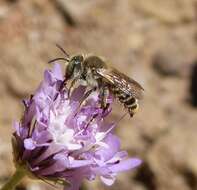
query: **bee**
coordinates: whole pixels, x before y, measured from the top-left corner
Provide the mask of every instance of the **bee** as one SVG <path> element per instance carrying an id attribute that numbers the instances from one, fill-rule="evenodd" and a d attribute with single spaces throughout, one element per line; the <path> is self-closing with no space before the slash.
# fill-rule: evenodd
<path id="1" fill-rule="evenodd" d="M 107 98 L 111 92 L 120 102 L 128 111 L 128 112 L 131 117 L 135 114 L 139 107 L 138 100 L 142 98 L 143 90 L 144 90 L 140 84 L 131 78 L 114 68 L 109 66 L 103 59 L 97 56 L 93 55 L 88 55 L 86 56 L 81 54 L 70 57 L 63 48 L 58 45 L 57 46 L 65 55 L 65 57 L 62 57 L 51 60 L 49 63 L 59 60 L 65 60 L 67 63 L 65 74 L 65 84 L 67 81 L 71 81 L 68 95 L 71 92 L 77 82 L 84 84 L 91 88 L 85 94 L 83 98 L 85 100 L 93 91 L 97 90 L 99 91 L 101 108 L 105 109 L 108 107 Z"/>

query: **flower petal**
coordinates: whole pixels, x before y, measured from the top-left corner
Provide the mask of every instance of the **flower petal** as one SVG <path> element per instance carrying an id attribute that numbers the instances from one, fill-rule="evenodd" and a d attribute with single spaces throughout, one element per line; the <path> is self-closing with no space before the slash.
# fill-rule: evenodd
<path id="1" fill-rule="evenodd" d="M 120 147 L 120 143 L 119 139 L 114 135 L 110 134 L 105 138 L 105 143 L 109 146 L 105 148 L 103 148 L 101 149 L 96 152 L 96 155 L 99 155 L 102 160 L 105 161 L 111 159 L 117 152 L 118 150 L 119 152 Z"/>
<path id="2" fill-rule="evenodd" d="M 114 185 L 113 184 L 116 178 L 114 176 L 110 176 L 106 177 L 102 176 L 100 178 L 102 182 L 108 186 Z"/>
<path id="3" fill-rule="evenodd" d="M 24 142 L 24 147 L 28 150 L 32 150 L 36 148 L 36 145 L 35 140 L 34 142 L 32 138 L 27 138 L 29 139 L 25 139 Z"/>
<path id="4" fill-rule="evenodd" d="M 140 159 L 134 158 L 130 158 L 132 159 L 129 159 L 121 161 L 117 164 L 115 164 L 109 167 L 110 170 L 114 173 L 120 172 L 127 171 L 136 167 L 140 165 L 142 162 Z"/>
<path id="5" fill-rule="evenodd" d="M 63 82 L 65 79 L 62 73 L 60 65 L 55 64 L 53 69 L 44 71 L 44 78 L 37 90 L 29 99 L 23 101 L 25 108 L 24 114 L 20 122 L 14 124 L 15 132 L 13 133 L 15 142 L 13 147 L 16 147 L 17 152 L 14 153 L 14 158 L 17 164 L 27 164 L 29 171 L 35 176 L 49 180 L 58 180 L 65 182 L 69 181 L 71 185 L 68 190 L 79 190 L 82 180 L 86 179 L 90 181 L 99 176 L 104 183 L 109 186 L 114 183 L 117 173 L 129 170 L 139 165 L 142 161 L 138 159 L 128 159 L 127 152 L 120 150 L 120 141 L 118 137 L 113 134 L 115 126 L 114 122 L 110 124 L 105 121 L 106 116 L 111 112 L 113 99 L 112 95 L 107 96 L 108 109 L 103 109 L 100 105 L 100 94 L 97 90 L 92 93 L 82 102 L 86 93 L 90 87 L 82 86 L 76 86 L 68 98 L 68 87 Z M 59 88 L 63 85 L 63 88 Z"/>

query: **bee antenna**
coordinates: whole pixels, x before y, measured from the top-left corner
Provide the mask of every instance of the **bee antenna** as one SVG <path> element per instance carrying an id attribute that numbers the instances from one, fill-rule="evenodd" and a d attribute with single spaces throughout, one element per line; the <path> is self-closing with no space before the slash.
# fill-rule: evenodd
<path id="1" fill-rule="evenodd" d="M 56 46 L 59 50 L 60 48 L 61 53 L 62 51 L 63 53 L 65 56 L 66 57 L 61 57 L 50 60 L 48 63 L 52 63 L 59 60 L 63 60 L 67 62 L 69 62 L 69 54 L 58 44 L 56 44 Z"/>
<path id="2" fill-rule="evenodd" d="M 70 60 L 67 58 L 60 57 L 58 58 L 53 59 L 49 61 L 48 62 L 48 63 L 52 63 L 59 60 L 63 60 L 67 62 Z"/>
<path id="3" fill-rule="evenodd" d="M 65 57 L 69 57 L 69 54 L 62 48 L 64 47 L 62 47 L 58 44 L 56 44 L 56 46 L 59 50 L 60 48 L 60 52 L 61 50 L 64 54 L 65 55 L 67 56 Z"/>

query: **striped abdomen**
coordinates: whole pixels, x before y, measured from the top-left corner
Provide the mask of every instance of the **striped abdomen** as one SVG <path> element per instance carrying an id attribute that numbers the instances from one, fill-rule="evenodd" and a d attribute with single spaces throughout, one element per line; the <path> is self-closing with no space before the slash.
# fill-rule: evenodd
<path id="1" fill-rule="evenodd" d="M 120 89 L 115 87 L 116 88 L 112 88 L 112 91 L 116 98 L 118 98 L 119 101 L 123 104 L 126 109 L 128 109 L 128 111 L 131 117 L 133 117 L 134 113 L 135 114 L 139 107 L 138 103 L 138 99 L 137 99 L 131 94 L 126 93 Z"/>

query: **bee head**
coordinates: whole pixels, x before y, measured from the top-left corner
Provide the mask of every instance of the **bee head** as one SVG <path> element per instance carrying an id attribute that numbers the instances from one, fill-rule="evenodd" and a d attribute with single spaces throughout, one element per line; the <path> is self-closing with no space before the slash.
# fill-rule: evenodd
<path id="1" fill-rule="evenodd" d="M 85 58 L 81 55 L 75 55 L 77 56 L 73 56 L 68 62 L 68 64 L 66 68 L 66 78 L 67 80 L 81 75 L 83 71 L 83 64 L 82 66 L 84 59 Z"/>

